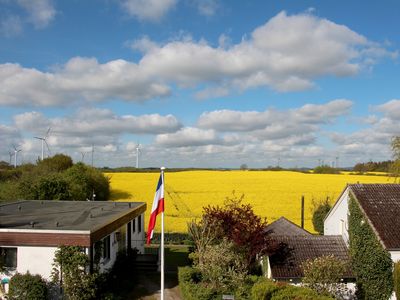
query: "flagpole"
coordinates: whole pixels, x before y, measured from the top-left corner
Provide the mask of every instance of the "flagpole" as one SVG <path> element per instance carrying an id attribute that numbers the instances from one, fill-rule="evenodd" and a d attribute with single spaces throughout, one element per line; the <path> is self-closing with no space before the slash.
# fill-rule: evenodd
<path id="1" fill-rule="evenodd" d="M 161 216 L 161 300 L 164 300 L 164 211 L 163 209 Z M 161 167 L 161 173 L 163 185 L 163 189 L 165 189 L 164 173 L 165 167 Z M 165 198 L 165 194 L 163 192 L 164 196 Z M 164 202 L 165 204 L 165 199 Z"/>

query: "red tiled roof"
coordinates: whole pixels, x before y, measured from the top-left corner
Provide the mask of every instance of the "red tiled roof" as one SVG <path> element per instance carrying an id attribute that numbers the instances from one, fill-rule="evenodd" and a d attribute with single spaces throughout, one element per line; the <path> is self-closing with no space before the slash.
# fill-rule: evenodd
<path id="1" fill-rule="evenodd" d="M 281 279 L 300 278 L 304 276 L 301 267 L 302 263 L 309 259 L 314 259 L 318 257 L 329 255 L 333 255 L 342 261 L 349 262 L 350 260 L 347 248 L 341 236 L 327 236 L 311 235 L 307 236 L 302 235 L 298 236 L 273 236 L 273 239 L 280 243 L 286 243 L 289 254 L 283 259 L 274 255 L 270 257 L 270 265 L 273 279 Z M 351 272 L 347 271 L 344 275 L 345 278 L 352 278 Z"/>
<path id="2" fill-rule="evenodd" d="M 387 250 L 394 249 L 400 249 L 400 184 L 353 184 L 349 186 L 350 190 L 360 205 L 383 244 Z"/>
<path id="3" fill-rule="evenodd" d="M 276 235 L 295 236 L 308 236 L 312 234 L 310 233 L 304 229 L 290 221 L 284 217 L 282 217 L 277 220 L 273 222 L 266 227 L 266 230 L 271 231 L 271 235 Z"/>

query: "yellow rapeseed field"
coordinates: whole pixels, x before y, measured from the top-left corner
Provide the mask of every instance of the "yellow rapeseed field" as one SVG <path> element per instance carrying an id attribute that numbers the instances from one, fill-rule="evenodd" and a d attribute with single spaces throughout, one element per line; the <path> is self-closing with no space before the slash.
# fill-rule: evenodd
<path id="1" fill-rule="evenodd" d="M 324 174 L 310 174 L 286 171 L 189 171 L 168 173 L 166 170 L 165 177 L 165 232 L 186 232 L 186 225 L 189 220 L 200 217 L 204 206 L 211 205 L 223 205 L 226 198 L 232 196 L 233 190 L 236 196 L 245 195 L 244 202 L 252 205 L 256 214 L 267 218 L 269 223 L 282 216 L 285 217 L 300 225 L 301 195 L 305 196 L 305 226 L 307 230 L 314 231 L 311 220 L 312 214 L 312 200 L 319 200 L 329 197 L 332 204 L 348 183 L 390 183 L 389 179 L 384 176 L 371 176 L 342 174 L 338 175 Z M 159 174 L 155 173 L 107 173 L 111 183 L 111 200 L 122 201 L 140 201 L 148 203 L 147 217 L 150 211 Z"/>

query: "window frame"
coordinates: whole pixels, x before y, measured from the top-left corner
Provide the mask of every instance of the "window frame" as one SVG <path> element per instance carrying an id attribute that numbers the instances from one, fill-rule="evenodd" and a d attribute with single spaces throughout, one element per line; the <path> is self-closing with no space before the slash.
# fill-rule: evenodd
<path id="1" fill-rule="evenodd" d="M 3 256 L 4 256 L 4 269 L 7 271 L 13 271 L 17 269 L 18 265 L 18 247 L 12 247 L 4 246 L 0 246 L 0 255 Z M 12 265 L 6 265 L 9 260 L 10 259 L 5 258 L 7 254 L 10 250 L 14 250 L 15 252 L 13 260 Z M 4 253 L 6 254 L 3 254 Z"/>

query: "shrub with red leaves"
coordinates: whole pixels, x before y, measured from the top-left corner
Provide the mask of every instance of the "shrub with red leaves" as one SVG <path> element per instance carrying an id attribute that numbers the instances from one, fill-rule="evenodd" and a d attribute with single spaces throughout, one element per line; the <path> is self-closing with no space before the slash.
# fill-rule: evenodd
<path id="1" fill-rule="evenodd" d="M 269 254 L 274 252 L 276 247 L 269 237 L 269 232 L 265 229 L 267 225 L 266 219 L 263 219 L 255 214 L 251 205 L 242 203 L 244 196 L 237 198 L 233 192 L 233 198 L 227 198 L 224 207 L 216 206 L 208 206 L 204 208 L 203 219 L 207 220 L 210 224 L 217 224 L 221 228 L 216 228 L 215 232 L 219 234 L 218 239 L 222 239 L 224 237 L 232 241 L 240 252 L 245 256 L 247 266 L 250 267 L 258 255 Z"/>

